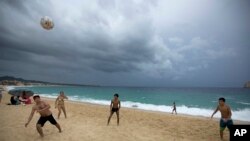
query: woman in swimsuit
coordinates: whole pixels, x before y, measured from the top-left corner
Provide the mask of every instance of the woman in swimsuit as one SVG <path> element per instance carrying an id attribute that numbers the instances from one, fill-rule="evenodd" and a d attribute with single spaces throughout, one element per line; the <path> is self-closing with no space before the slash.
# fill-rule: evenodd
<path id="1" fill-rule="evenodd" d="M 55 108 L 58 108 L 59 113 L 58 114 L 58 119 L 59 119 L 61 112 L 62 109 L 65 116 L 66 119 L 67 117 L 64 103 L 64 99 L 68 99 L 68 97 L 64 95 L 64 93 L 65 92 L 61 91 L 59 96 L 57 98 L 55 102 Z"/>

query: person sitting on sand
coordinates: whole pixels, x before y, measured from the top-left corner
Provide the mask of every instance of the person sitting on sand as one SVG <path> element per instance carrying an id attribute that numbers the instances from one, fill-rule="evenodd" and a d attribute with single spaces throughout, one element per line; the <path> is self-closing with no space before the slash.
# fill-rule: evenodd
<path id="1" fill-rule="evenodd" d="M 221 97 L 223 98 L 219 98 L 219 103 L 217 107 L 211 117 L 212 119 L 214 115 L 214 114 L 218 112 L 216 111 L 220 111 L 221 112 L 220 127 L 220 135 L 222 141 L 223 139 L 223 132 L 226 127 L 229 129 L 230 132 L 230 129 L 233 124 L 233 120 L 231 118 L 232 114 L 231 109 L 226 103 L 225 105 L 225 100 L 226 102 L 225 98 Z"/>
<path id="2" fill-rule="evenodd" d="M 60 126 L 56 121 L 53 116 L 51 111 L 48 109 L 50 109 L 50 105 L 47 103 L 41 100 L 39 95 L 35 95 L 34 97 L 33 95 L 34 102 L 35 100 L 35 104 L 32 108 L 32 110 L 28 119 L 27 123 L 25 125 L 26 128 L 32 119 L 35 112 L 36 110 L 40 115 L 40 117 L 38 121 L 37 122 L 36 126 L 37 130 L 41 137 L 43 137 L 44 136 L 42 128 L 47 121 L 50 121 L 51 124 L 55 125 L 58 129 L 61 134 L 61 128 Z"/>
<path id="3" fill-rule="evenodd" d="M 116 112 L 117 118 L 117 125 L 119 125 L 119 112 L 121 105 L 119 98 L 118 100 L 119 95 L 118 94 L 114 94 L 114 98 L 115 99 L 111 100 L 110 109 L 110 116 L 109 116 L 107 125 L 109 125 L 110 120 L 114 112 Z"/>
<path id="4" fill-rule="evenodd" d="M 16 105 L 16 101 L 17 103 L 15 96 L 11 96 L 10 101 L 11 105 Z"/>
<path id="5" fill-rule="evenodd" d="M 25 91 L 23 91 L 21 98 L 18 99 L 22 102 L 24 103 L 22 104 L 31 104 L 31 99 L 27 96 Z"/>
<path id="6" fill-rule="evenodd" d="M 176 106 L 175 102 L 173 102 L 173 106 L 172 115 L 175 110 L 175 114 L 177 114 Z"/>
<path id="7" fill-rule="evenodd" d="M 63 111 L 65 118 L 67 118 L 65 107 L 64 103 L 64 99 L 68 99 L 68 97 L 64 95 L 64 93 L 65 92 L 61 91 L 59 96 L 57 98 L 55 102 L 55 108 L 58 108 L 58 112 L 59 110 L 58 115 L 58 120 L 60 118 L 61 110 Z"/>
<path id="8" fill-rule="evenodd" d="M 21 96 L 17 96 L 15 97 L 16 105 L 17 105 L 21 104 L 20 97 Z"/>

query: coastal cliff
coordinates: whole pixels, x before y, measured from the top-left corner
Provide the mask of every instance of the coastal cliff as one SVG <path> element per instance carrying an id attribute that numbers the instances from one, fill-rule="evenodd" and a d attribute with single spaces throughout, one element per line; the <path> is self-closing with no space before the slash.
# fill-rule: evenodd
<path id="1" fill-rule="evenodd" d="M 0 85 L 13 85 L 18 86 L 33 85 L 60 85 L 75 86 L 84 86 L 99 87 L 99 85 L 93 85 L 77 84 L 61 83 L 57 83 L 47 82 L 35 80 L 27 80 L 22 78 L 18 78 L 11 76 L 3 76 L 1 77 L 0 75 Z"/>
<path id="2" fill-rule="evenodd" d="M 249 81 L 245 83 L 244 88 L 250 88 L 250 81 Z"/>

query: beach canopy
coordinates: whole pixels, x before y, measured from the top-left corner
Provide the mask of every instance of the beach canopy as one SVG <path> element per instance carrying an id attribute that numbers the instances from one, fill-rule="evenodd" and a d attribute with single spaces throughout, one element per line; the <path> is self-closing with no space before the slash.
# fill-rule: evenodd
<path id="1" fill-rule="evenodd" d="M 22 95 L 25 90 L 26 96 L 28 96 L 29 97 L 34 95 L 34 92 L 30 90 L 18 89 L 14 89 L 16 90 L 11 90 L 8 92 L 10 95 L 17 96 L 22 96 Z"/>

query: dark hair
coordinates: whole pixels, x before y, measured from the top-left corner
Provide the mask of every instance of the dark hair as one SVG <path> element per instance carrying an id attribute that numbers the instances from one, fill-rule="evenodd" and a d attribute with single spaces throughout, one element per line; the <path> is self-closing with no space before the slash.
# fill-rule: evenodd
<path id="1" fill-rule="evenodd" d="M 35 98 L 40 98 L 40 96 L 39 95 L 35 95 L 34 97 L 33 95 L 33 100 L 37 99 Z"/>
<path id="2" fill-rule="evenodd" d="M 219 102 L 220 100 L 224 102 L 226 101 L 225 98 L 221 97 L 220 99 L 219 97 Z"/>
<path id="3" fill-rule="evenodd" d="M 113 95 L 117 97 L 118 97 L 120 96 L 116 93 L 116 94 Z"/>
<path id="4" fill-rule="evenodd" d="M 21 93 L 24 95 L 26 95 L 26 92 L 24 91 Z"/>

